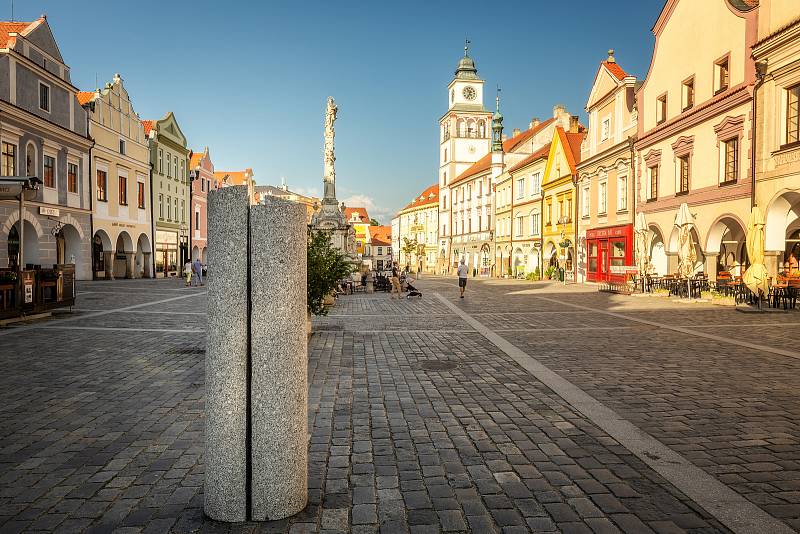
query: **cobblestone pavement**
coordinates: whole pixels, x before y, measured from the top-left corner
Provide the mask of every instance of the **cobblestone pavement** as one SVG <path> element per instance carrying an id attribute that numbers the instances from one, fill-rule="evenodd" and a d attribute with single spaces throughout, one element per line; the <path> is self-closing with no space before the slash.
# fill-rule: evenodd
<path id="1" fill-rule="evenodd" d="M 202 516 L 205 292 L 200 288 L 185 289 L 175 281 L 82 282 L 75 312 L 0 331 L 0 497 L 0 531 L 117 532 L 538 532 L 727 532 L 718 509 L 709 510 L 652 468 L 652 459 L 632 452 L 556 391 L 542 383 L 465 318 L 472 317 L 699 468 L 786 525 L 800 529 L 800 480 L 797 379 L 800 360 L 779 352 L 795 351 L 800 313 L 744 314 L 699 304 L 677 304 L 665 299 L 613 296 L 579 288 L 492 281 L 470 283 L 466 299 L 460 300 L 453 280 L 421 280 L 422 300 L 390 300 L 387 294 L 343 296 L 329 317 L 317 319 L 309 348 L 310 505 L 292 520 L 228 526 L 210 521 Z M 722 341 L 715 337 L 756 342 L 763 350 Z"/>

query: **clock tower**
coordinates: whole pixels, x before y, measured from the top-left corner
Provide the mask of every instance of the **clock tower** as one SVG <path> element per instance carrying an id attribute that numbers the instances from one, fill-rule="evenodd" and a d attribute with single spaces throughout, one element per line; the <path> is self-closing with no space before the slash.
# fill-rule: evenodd
<path id="1" fill-rule="evenodd" d="M 443 268 L 449 268 L 450 248 L 450 238 L 452 234 L 452 198 L 450 185 L 460 174 L 489 153 L 491 142 L 491 113 L 484 108 L 484 80 L 479 78 L 475 62 L 469 55 L 469 41 L 465 41 L 464 55 L 459 61 L 453 78 L 447 88 L 448 110 L 440 119 L 440 166 L 439 173 L 440 199 L 439 212 L 440 259 Z"/>

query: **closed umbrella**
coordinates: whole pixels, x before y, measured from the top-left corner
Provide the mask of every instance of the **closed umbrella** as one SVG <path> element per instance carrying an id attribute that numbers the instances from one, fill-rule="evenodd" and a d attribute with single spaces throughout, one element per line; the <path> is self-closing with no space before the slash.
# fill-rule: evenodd
<path id="1" fill-rule="evenodd" d="M 642 282 L 642 289 L 644 292 L 644 280 L 646 275 L 649 270 L 650 262 L 648 247 L 648 228 L 644 213 L 639 212 L 636 217 L 634 229 L 636 236 L 636 248 L 637 266 Z"/>
<path id="2" fill-rule="evenodd" d="M 676 216 L 675 225 L 678 229 L 678 249 L 679 263 L 678 268 L 679 274 L 687 279 L 687 293 L 691 298 L 691 291 L 689 279 L 694 273 L 695 265 L 697 257 L 691 231 L 694 226 L 694 216 L 690 213 L 687 203 L 682 203 Z"/>
<path id="3" fill-rule="evenodd" d="M 688 278 L 694 274 L 695 265 L 697 258 L 695 247 L 692 237 L 691 231 L 694 226 L 694 216 L 690 213 L 687 203 L 682 203 L 675 220 L 675 225 L 678 229 L 678 242 L 679 246 L 678 251 L 679 261 L 678 270 L 681 275 Z"/>
<path id="4" fill-rule="evenodd" d="M 746 271 L 743 276 L 743 281 L 753 294 L 760 296 L 766 295 L 769 289 L 767 271 L 764 261 L 764 255 L 765 237 L 764 232 L 765 224 L 764 217 L 760 209 L 756 205 L 752 209 L 748 224 L 746 240 L 746 244 L 748 255 L 751 265 Z"/>

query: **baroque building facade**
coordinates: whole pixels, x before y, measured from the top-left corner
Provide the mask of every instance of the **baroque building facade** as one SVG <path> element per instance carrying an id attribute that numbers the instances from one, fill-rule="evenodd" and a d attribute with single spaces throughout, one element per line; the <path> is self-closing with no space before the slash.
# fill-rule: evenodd
<path id="1" fill-rule="evenodd" d="M 205 147 L 202 152 L 191 152 L 189 163 L 191 187 L 191 260 L 199 259 L 204 266 L 207 262 L 207 227 L 208 223 L 207 214 L 207 199 L 209 191 L 215 187 L 214 166 L 210 156 L 209 148 Z"/>
<path id="2" fill-rule="evenodd" d="M 637 131 L 636 78 L 626 73 L 616 61 L 614 51 L 610 50 L 607 58 L 598 68 L 586 107 L 589 117 L 588 131 L 581 148 L 580 162 L 577 166 L 580 212 L 576 218 L 578 234 L 577 281 L 623 282 L 627 271 L 634 270 L 633 230 L 635 201 L 632 195 L 634 190 L 632 183 L 633 147 Z"/>
<path id="3" fill-rule="evenodd" d="M 89 175 L 89 153 L 91 142 L 88 136 L 87 113 L 77 100 L 78 89 L 71 82 L 69 67 L 64 60 L 45 16 L 31 22 L 1 22 L 0 28 L 0 114 L 3 118 L 0 130 L 0 140 L 3 176 L 36 176 L 43 181 L 34 199 L 27 203 L 23 213 L 24 235 L 22 246 L 23 265 L 48 267 L 57 264 L 74 264 L 76 277 L 84 280 L 92 278 L 92 260 L 90 247 L 92 202 Z M 18 268 L 20 253 L 20 220 L 18 202 L 0 200 L 0 266 Z"/>
<path id="4" fill-rule="evenodd" d="M 190 183 L 188 173 L 188 158 L 190 151 L 187 147 L 187 141 L 171 111 L 158 121 L 142 121 L 145 133 L 149 140 L 153 195 L 155 212 L 153 216 L 154 223 L 155 263 L 156 276 L 162 277 L 175 276 L 182 271 L 184 263 L 190 258 L 189 236 Z"/>
<path id="5" fill-rule="evenodd" d="M 795 0 L 761 0 L 759 10 L 758 40 L 753 49 L 753 57 L 756 63 L 760 82 L 756 92 L 756 151 L 754 170 L 755 190 L 754 201 L 765 214 L 765 234 L 766 264 L 769 275 L 774 278 L 786 270 L 797 272 L 797 262 L 800 257 L 800 13 Z"/>
<path id="6" fill-rule="evenodd" d="M 116 74 L 111 82 L 93 92 L 78 92 L 79 102 L 89 113 L 89 135 L 94 141 L 90 166 L 90 173 L 93 198 L 92 273 L 94 278 L 148 278 L 153 276 L 152 233 L 152 215 L 150 178 L 149 149 L 142 124 L 132 105 L 128 92 L 120 75 Z"/>
<path id="7" fill-rule="evenodd" d="M 398 213 L 399 248 L 396 252 L 400 266 L 408 266 L 417 272 L 436 272 L 438 252 L 439 204 L 439 184 L 434 184 L 427 188 L 402 209 Z M 413 252 L 406 250 L 406 243 L 415 245 Z"/>
<path id="8" fill-rule="evenodd" d="M 694 272 L 706 272 L 712 281 L 722 270 L 741 275 L 746 260 L 745 231 L 751 207 L 752 183 L 749 177 L 751 166 L 752 97 L 757 73 L 750 51 L 757 38 L 757 3 L 752 0 L 710 0 L 702 2 L 687 0 L 668 0 L 653 28 L 655 46 L 649 70 L 637 94 L 638 118 L 636 149 L 637 186 L 636 196 L 637 210 L 645 215 L 651 236 L 649 248 L 651 263 L 657 274 L 675 273 L 678 262 L 678 232 L 675 221 L 680 206 L 686 203 L 695 220 L 692 236 L 697 257 Z"/>

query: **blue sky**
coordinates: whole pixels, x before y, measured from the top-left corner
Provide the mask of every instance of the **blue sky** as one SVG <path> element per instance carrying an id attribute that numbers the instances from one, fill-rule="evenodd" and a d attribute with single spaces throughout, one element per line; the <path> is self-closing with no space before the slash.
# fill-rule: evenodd
<path id="1" fill-rule="evenodd" d="M 153 120 L 172 110 L 194 149 L 208 145 L 217 170 L 253 167 L 257 183 L 278 185 L 284 176 L 291 189 L 316 194 L 321 193 L 323 122 L 326 96 L 334 96 L 340 109 L 336 126 L 337 196 L 351 205 L 363 205 L 383 223 L 436 179 L 438 152 L 437 120 L 447 108 L 447 89 L 467 36 L 472 43 L 470 52 L 487 87 L 487 106 L 493 106 L 494 86 L 501 84 L 506 131 L 526 127 L 532 116 L 548 117 L 557 102 L 585 117 L 584 107 L 597 66 L 611 47 L 623 69 L 643 79 L 653 47 L 652 27 L 664 0 L 605 0 L 474 2 L 470 1 L 338 2 L 263 2 L 188 0 L 82 3 L 59 0 L 16 0 L 15 19 L 32 20 L 46 12 L 71 73 L 74 85 L 87 91 L 121 73 L 140 117 Z M 10 0 L 0 3 L 1 18 L 10 18 Z"/>

